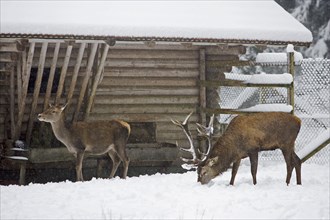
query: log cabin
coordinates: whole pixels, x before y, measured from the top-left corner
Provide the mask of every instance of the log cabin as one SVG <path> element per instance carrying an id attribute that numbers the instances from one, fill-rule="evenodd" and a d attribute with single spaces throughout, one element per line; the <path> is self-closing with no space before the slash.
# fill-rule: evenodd
<path id="1" fill-rule="evenodd" d="M 190 120 L 204 125 L 212 113 L 223 113 L 230 114 L 231 110 L 219 109 L 218 86 L 241 86 L 225 78 L 224 72 L 230 72 L 233 66 L 251 65 L 253 61 L 240 60 L 240 56 L 246 53 L 246 47 L 255 46 L 262 48 L 275 47 L 281 48 L 291 44 L 297 47 L 308 47 L 312 40 L 312 33 L 274 1 L 257 1 L 165 2 L 125 2 L 97 2 L 79 1 L 69 2 L 61 1 L 45 2 L 21 1 L 15 2 L 1 1 L 0 67 L 0 144 L 2 151 L 1 170 L 11 170 L 19 168 L 15 163 L 4 159 L 19 139 L 28 150 L 27 162 L 19 163 L 21 168 L 21 177 L 24 178 L 25 166 L 29 169 L 35 167 L 62 167 L 60 162 L 73 161 L 66 149 L 54 138 L 50 126 L 37 121 L 37 115 L 51 104 L 67 104 L 67 121 L 86 121 L 120 119 L 127 121 L 132 129 L 128 148 L 131 159 L 131 167 L 146 167 L 140 174 L 153 167 L 165 168 L 179 165 L 179 153 L 175 144 L 176 140 L 180 146 L 188 146 L 184 135 L 171 123 L 171 119 L 181 120 L 190 112 L 194 112 Z M 193 137 L 197 135 L 196 128 L 192 126 Z"/>

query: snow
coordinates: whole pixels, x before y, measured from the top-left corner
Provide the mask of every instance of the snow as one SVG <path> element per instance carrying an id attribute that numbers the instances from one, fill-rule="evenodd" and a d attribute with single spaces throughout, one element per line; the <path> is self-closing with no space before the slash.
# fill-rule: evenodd
<path id="1" fill-rule="evenodd" d="M 307 145 L 302 149 L 298 152 L 297 153 L 298 157 L 302 159 L 303 158 L 305 157 L 319 146 L 325 142 L 330 139 L 330 128 L 328 128 L 320 134 Z"/>
<path id="2" fill-rule="evenodd" d="M 216 178 L 208 185 L 201 185 L 196 182 L 197 174 L 193 171 L 182 174 L 158 174 L 149 176 L 131 177 L 125 180 L 117 178 L 113 179 L 94 179 L 90 181 L 73 183 L 68 181 L 59 183 L 33 184 L 22 186 L 13 185 L 7 186 L 1 186 L 1 219 L 329 219 L 329 165 L 302 164 L 302 185 L 296 185 L 294 172 L 289 186 L 285 184 L 286 167 L 284 162 L 275 162 L 260 161 L 257 176 L 258 185 L 253 185 L 248 160 L 244 159 L 238 171 L 234 186 L 229 185 L 231 170 L 227 171 L 223 175 Z"/>
<path id="3" fill-rule="evenodd" d="M 29 159 L 27 157 L 19 156 L 9 156 L 5 157 L 7 158 L 15 160 L 19 160 L 26 161 Z"/>
<path id="4" fill-rule="evenodd" d="M 256 62 L 259 63 L 287 63 L 287 53 L 259 53 L 258 55 L 257 53 Z M 302 54 L 300 52 L 294 51 L 294 60 L 297 66 L 301 61 L 302 63 L 303 58 Z"/>
<path id="5" fill-rule="evenodd" d="M 288 112 L 288 113 L 292 111 L 293 109 L 291 105 L 283 104 L 257 104 L 257 105 L 247 108 L 242 109 L 238 109 L 239 111 L 250 112 Z"/>
<path id="6" fill-rule="evenodd" d="M 167 37 L 229 39 L 283 41 L 300 42 L 312 42 L 312 35 L 310 31 L 275 2 L 270 0 L 266 1 L 77 1 L 14 1 L 0 1 L 1 17 L 0 16 L 1 33 L 74 35 L 144 37 Z"/>
<path id="7" fill-rule="evenodd" d="M 287 47 L 287 53 L 291 53 L 294 52 L 294 46 L 292 44 L 288 44 Z"/>
<path id="8" fill-rule="evenodd" d="M 279 74 L 267 74 L 263 72 L 259 74 L 255 74 L 251 75 L 251 78 L 245 81 L 244 82 L 244 83 L 259 84 L 290 84 L 293 82 L 293 78 L 291 74 L 287 73 Z"/>

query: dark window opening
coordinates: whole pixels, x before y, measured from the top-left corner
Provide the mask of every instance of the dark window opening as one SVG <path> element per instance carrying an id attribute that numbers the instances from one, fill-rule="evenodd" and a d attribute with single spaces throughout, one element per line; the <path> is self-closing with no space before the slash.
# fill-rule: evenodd
<path id="1" fill-rule="evenodd" d="M 31 70 L 28 88 L 28 93 L 32 93 L 34 92 L 35 84 L 37 77 L 38 72 L 38 68 L 31 68 Z M 50 68 L 44 68 L 41 84 L 40 89 L 40 93 L 44 94 L 45 93 L 46 93 L 49 76 L 50 72 Z M 52 94 L 57 92 L 60 76 L 60 68 L 56 68 L 55 70 L 53 83 L 52 86 L 51 92 Z"/>
<path id="2" fill-rule="evenodd" d="M 128 142 L 131 143 L 155 143 L 156 141 L 156 124 L 152 122 L 143 122 L 145 123 L 139 122 L 130 122 L 131 129 L 131 133 Z"/>

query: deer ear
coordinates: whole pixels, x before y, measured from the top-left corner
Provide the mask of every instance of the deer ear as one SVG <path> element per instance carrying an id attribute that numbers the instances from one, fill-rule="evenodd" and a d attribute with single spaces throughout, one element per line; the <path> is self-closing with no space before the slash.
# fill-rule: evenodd
<path id="1" fill-rule="evenodd" d="M 210 165 L 208 166 L 213 166 L 218 163 L 219 157 L 217 156 L 215 157 L 210 159 L 208 164 Z"/>

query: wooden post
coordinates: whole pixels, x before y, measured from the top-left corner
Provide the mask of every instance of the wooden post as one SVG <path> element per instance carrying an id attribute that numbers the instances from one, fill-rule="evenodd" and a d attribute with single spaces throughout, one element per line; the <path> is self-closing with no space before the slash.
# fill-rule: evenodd
<path id="1" fill-rule="evenodd" d="M 107 44 L 105 44 L 105 47 L 102 54 L 101 60 L 96 73 L 92 87 L 91 93 L 88 100 L 88 105 L 87 105 L 85 118 L 88 118 L 89 114 L 91 110 L 95 95 L 97 87 L 99 83 L 104 66 L 110 46 Z"/>
<path id="2" fill-rule="evenodd" d="M 59 104 L 63 89 L 68 66 L 72 50 L 73 46 L 71 43 L 72 42 L 69 42 L 67 48 L 65 57 L 61 72 L 60 80 L 59 81 L 58 88 L 55 101 L 55 104 Z"/>
<path id="3" fill-rule="evenodd" d="M 294 114 L 294 70 L 294 54 L 293 52 L 289 52 L 288 54 L 287 52 L 288 62 L 288 74 L 289 72 L 292 76 L 293 80 L 288 90 L 288 98 L 289 103 L 292 107 L 292 114 Z"/>
<path id="4" fill-rule="evenodd" d="M 75 121 L 78 119 L 78 115 L 84 98 L 86 92 L 87 86 L 91 73 L 92 68 L 94 61 L 95 56 L 98 45 L 98 43 L 93 43 L 92 46 L 91 52 L 89 57 L 86 71 L 85 75 L 81 88 L 80 95 L 78 101 L 77 107 L 73 117 L 73 121 Z"/>
<path id="5" fill-rule="evenodd" d="M 46 110 L 44 109 L 48 108 L 50 96 L 51 96 L 51 92 L 53 84 L 56 68 L 58 57 L 60 47 L 60 43 L 58 42 L 57 42 L 54 50 L 52 62 L 50 71 L 48 80 L 46 93 L 45 96 L 45 100 L 43 109 Z"/>
<path id="6" fill-rule="evenodd" d="M 13 139 L 17 139 L 20 137 L 22 121 L 23 119 L 25 107 L 25 104 L 30 76 L 30 75 L 32 64 L 35 48 L 35 42 L 31 42 L 30 45 L 28 55 L 27 62 L 23 61 L 23 79 L 22 92 L 21 101 L 19 104 L 19 110 L 16 128 L 15 134 L 15 138 Z M 23 59 L 25 57 L 23 52 Z"/>
<path id="7" fill-rule="evenodd" d="M 86 44 L 87 43 L 83 42 L 80 45 L 80 46 L 74 69 L 70 86 L 67 98 L 66 105 L 67 103 L 66 109 L 68 110 L 70 106 L 72 97 L 74 92 L 74 90 L 76 83 L 78 75 L 80 69 L 83 56 L 85 50 Z"/>
<path id="8" fill-rule="evenodd" d="M 30 113 L 28 126 L 27 131 L 26 140 L 28 147 L 30 143 L 33 126 L 34 121 L 35 117 L 35 112 L 38 102 L 39 95 L 40 91 L 41 84 L 44 70 L 44 66 L 45 62 L 47 49 L 48 45 L 48 42 L 43 42 L 45 43 L 42 43 L 41 53 L 40 54 L 38 68 L 37 77 L 35 83 L 32 105 Z"/>

